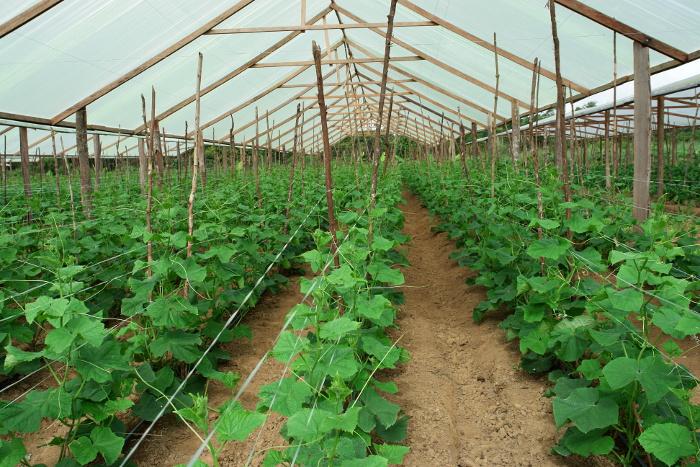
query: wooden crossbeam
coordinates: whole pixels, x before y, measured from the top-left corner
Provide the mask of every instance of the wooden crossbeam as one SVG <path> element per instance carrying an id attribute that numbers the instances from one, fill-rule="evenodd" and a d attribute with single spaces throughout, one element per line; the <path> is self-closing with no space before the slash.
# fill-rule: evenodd
<path id="1" fill-rule="evenodd" d="M 478 45 L 507 59 L 532 71 L 534 67 L 532 61 L 523 58 L 500 47 L 494 47 L 492 42 L 480 38 L 475 35 L 440 17 L 431 13 L 408 0 L 398 0 L 398 3 L 421 16 L 441 26 L 451 32 Z M 572 88 L 578 92 L 588 92 L 587 88 L 572 81 L 567 79 L 563 79 L 564 84 L 568 87 Z M 545 68 L 538 67 L 539 73 L 549 79 L 554 81 L 556 77 L 555 73 Z"/>
<path id="2" fill-rule="evenodd" d="M 352 23 L 350 24 L 332 24 L 310 25 L 282 26 L 269 26 L 242 28 L 229 28 L 213 29 L 206 33 L 208 35 L 225 35 L 238 34 L 259 33 L 305 31 L 317 31 L 349 29 L 384 28 L 388 27 L 386 23 Z M 436 26 L 436 23 L 429 21 L 409 21 L 395 23 L 394 27 L 404 28 L 407 27 L 423 27 Z"/>
<path id="3" fill-rule="evenodd" d="M 64 0 L 41 0 L 19 14 L 0 25 L 0 38 L 4 37 L 32 20 L 36 18 L 55 6 L 61 3 Z"/>
<path id="4" fill-rule="evenodd" d="M 248 69 L 284 46 L 302 33 L 300 32 L 294 32 L 282 38 L 240 66 L 211 83 L 203 88 L 200 93 L 200 97 L 204 96 L 244 72 Z M 162 121 L 169 116 L 195 101 L 195 95 L 194 93 L 156 116 L 156 120 Z M 331 10 L 328 7 L 310 19 L 312 24 L 319 20 Z M 136 128 L 138 132 L 143 130 L 143 124 Z M 338 46 L 342 43 L 338 41 Z"/>
<path id="5" fill-rule="evenodd" d="M 252 3 L 255 0 L 241 0 L 223 12 L 163 50 L 115 80 L 100 88 L 52 118 L 51 122 L 55 124 L 65 119 L 76 112 L 77 110 L 87 106 L 106 94 L 120 86 L 194 41 L 196 39 L 201 36 L 214 27 Z"/>
<path id="6" fill-rule="evenodd" d="M 332 59 L 322 60 L 321 64 L 324 65 L 349 64 L 374 63 L 384 62 L 382 57 L 367 57 L 365 58 L 341 59 Z M 271 62 L 254 64 L 251 68 L 285 67 L 306 66 L 311 66 L 315 63 L 311 60 L 303 60 L 301 61 Z M 419 61 L 425 59 L 419 56 L 400 56 L 398 57 L 391 57 L 391 61 L 394 62 Z"/>
<path id="7" fill-rule="evenodd" d="M 498 91 L 492 86 L 442 61 L 437 59 L 431 55 L 394 36 L 391 37 L 392 42 L 408 51 L 408 52 L 420 57 L 432 64 L 464 80 L 493 94 L 497 92 L 499 96 L 511 102 L 515 102 L 521 107 L 525 109 L 529 109 L 529 104 L 502 91 Z M 336 4 L 332 4 L 333 8 L 340 13 L 350 18 L 356 22 L 364 22 L 361 18 Z M 368 29 L 383 37 L 385 33 L 379 29 L 375 28 Z"/>
<path id="8" fill-rule="evenodd" d="M 313 86 L 317 84 L 305 83 L 303 84 L 287 84 L 279 87 L 282 88 L 305 88 Z M 388 84 L 392 84 L 407 83 L 416 82 L 412 79 L 404 79 L 402 80 L 388 80 Z M 347 83 L 345 82 L 341 83 L 337 82 L 333 82 L 325 83 L 324 81 L 324 86 L 340 86 L 351 85 L 351 83 Z M 381 81 L 369 81 L 363 80 L 362 82 L 365 84 L 381 84 Z"/>
<path id="9" fill-rule="evenodd" d="M 587 18 L 632 40 L 680 62 L 685 63 L 689 61 L 689 54 L 647 34 L 646 34 L 631 26 L 605 14 L 593 8 L 578 0 L 553 0 L 558 4 Z"/>
<path id="10" fill-rule="evenodd" d="M 326 95 L 326 98 L 343 98 L 347 97 L 350 98 L 375 97 L 379 97 L 381 94 L 376 93 L 372 94 L 352 95 L 342 96 L 338 96 Z M 410 95 L 411 93 L 407 91 L 399 91 L 391 93 L 397 96 Z M 314 99 L 314 96 L 303 96 L 298 99 Z"/>

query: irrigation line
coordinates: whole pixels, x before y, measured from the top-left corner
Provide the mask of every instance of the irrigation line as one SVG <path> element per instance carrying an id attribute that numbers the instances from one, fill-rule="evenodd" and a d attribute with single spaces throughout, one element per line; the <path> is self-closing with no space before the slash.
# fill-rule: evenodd
<path id="1" fill-rule="evenodd" d="M 120 466 L 124 467 L 129 459 L 134 455 L 140 445 L 153 428 L 157 422 L 165 413 L 167 407 L 182 389 L 209 352 L 211 351 L 226 330 L 230 326 L 240 313 L 243 307 L 252 296 L 254 292 L 296 236 L 323 198 L 322 195 L 316 204 L 312 208 L 273 260 L 268 266 L 263 274 L 258 279 L 234 313 L 229 317 L 224 325 L 204 352 L 191 368 L 185 377 L 173 393 L 168 399 L 166 403 L 156 416 L 152 422 L 124 458 Z"/>

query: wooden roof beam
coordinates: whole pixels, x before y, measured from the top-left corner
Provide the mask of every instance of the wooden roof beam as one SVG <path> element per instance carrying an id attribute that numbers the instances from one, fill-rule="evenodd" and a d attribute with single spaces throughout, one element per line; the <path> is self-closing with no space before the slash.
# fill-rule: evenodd
<path id="1" fill-rule="evenodd" d="M 243 28 L 213 29 L 206 33 L 208 35 L 225 35 L 238 34 L 257 33 L 305 31 L 316 31 L 333 30 L 367 28 L 387 28 L 387 23 L 353 23 L 349 24 L 331 24 L 309 25 L 283 26 L 271 26 Z M 412 21 L 408 22 L 399 22 L 394 24 L 394 28 L 437 26 L 433 21 Z"/>
<path id="2" fill-rule="evenodd" d="M 629 38 L 630 39 L 682 63 L 688 62 L 690 58 L 689 54 L 638 30 L 585 4 L 578 0 L 553 0 L 558 4 L 603 26 Z"/>
<path id="3" fill-rule="evenodd" d="M 5 36 L 16 30 L 62 2 L 64 0 L 41 0 L 19 14 L 0 25 L 0 38 Z"/>
<path id="4" fill-rule="evenodd" d="M 397 45 L 418 56 L 453 75 L 458 77 L 493 94 L 496 93 L 496 89 L 492 86 L 446 63 L 441 61 L 403 41 L 392 35 L 392 43 Z M 498 91 L 499 96 L 511 102 L 515 102 L 521 107 L 525 109 L 529 109 L 529 104 L 504 92 Z M 333 8 L 337 11 L 357 22 L 363 22 L 362 19 L 345 9 L 333 3 Z M 377 28 L 370 28 L 370 30 L 383 37 L 386 36 L 384 32 Z"/>
<path id="5" fill-rule="evenodd" d="M 279 50 L 295 38 L 301 34 L 301 32 L 295 32 L 282 38 L 240 66 L 218 79 L 201 89 L 200 96 L 201 97 L 216 89 L 244 72 L 268 56 Z M 157 115 L 156 120 L 161 121 L 195 101 L 195 94 L 192 94 L 178 103 Z M 315 23 L 331 10 L 327 8 L 309 20 L 311 24 Z M 137 128 L 137 131 L 143 131 L 143 124 Z"/>
<path id="6" fill-rule="evenodd" d="M 320 63 L 323 65 L 350 64 L 373 63 L 379 63 L 385 60 L 381 57 L 366 57 L 364 58 L 342 59 L 332 59 L 324 60 Z M 303 60 L 299 61 L 276 62 L 260 63 L 251 66 L 251 68 L 288 67 L 301 66 L 311 66 L 314 64 L 313 60 Z M 397 57 L 391 57 L 391 62 L 421 61 L 425 59 L 419 56 L 401 56 Z"/>
<path id="7" fill-rule="evenodd" d="M 254 0 L 242 0 L 237 3 L 176 42 L 141 64 L 115 80 L 97 90 L 70 107 L 55 116 L 51 120 L 54 124 L 63 120 L 74 113 L 79 109 L 87 106 L 106 94 L 110 92 L 181 49 L 203 35 L 214 27 L 243 9 L 254 2 Z"/>
<path id="8" fill-rule="evenodd" d="M 431 13 L 408 0 L 398 0 L 398 3 L 421 16 L 441 26 L 451 32 L 459 36 L 492 52 L 496 51 L 502 57 L 526 68 L 532 72 L 534 67 L 533 62 L 507 51 L 500 47 L 496 47 L 489 41 L 480 38 L 472 34 L 452 23 L 438 16 Z M 572 88 L 578 92 L 588 92 L 587 88 L 568 79 L 562 79 L 565 85 Z M 539 74 L 553 81 L 557 79 L 555 73 L 545 68 L 539 67 Z"/>

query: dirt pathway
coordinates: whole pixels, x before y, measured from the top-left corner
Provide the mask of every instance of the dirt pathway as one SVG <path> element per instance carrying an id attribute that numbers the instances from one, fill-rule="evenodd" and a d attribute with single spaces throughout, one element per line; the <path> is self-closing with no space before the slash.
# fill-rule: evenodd
<path id="1" fill-rule="evenodd" d="M 240 373 L 243 380 L 249 375 L 266 351 L 271 348 L 284 322 L 287 312 L 295 305 L 301 302 L 303 295 L 299 293 L 298 278 L 291 281 L 285 289 L 276 294 L 265 295 L 261 302 L 244 318 L 244 323 L 252 328 L 253 339 L 235 341 L 224 346 L 223 350 L 231 354 L 232 360 L 220 368 L 221 371 L 236 371 Z M 187 429 L 180 419 L 170 415 L 152 431 L 153 436 L 141 446 L 134 460 L 141 467 L 174 465 L 188 462 L 191 456 L 200 445 L 200 440 Z M 233 442 L 227 444 L 219 459 L 221 466 L 245 466 L 249 456 L 253 452 L 253 466 L 261 465 L 267 449 L 286 445 L 279 432 L 285 420 L 272 413 L 262 428 L 257 430 L 244 442 Z M 260 369 L 254 379 L 240 399 L 243 406 L 251 410 L 255 408 L 259 387 L 276 381 L 281 377 L 284 366 L 269 357 Z M 214 382 L 209 389 L 209 407 L 216 407 L 233 397 L 235 393 Z M 211 458 L 207 456 L 201 458 L 211 466 Z"/>
<path id="2" fill-rule="evenodd" d="M 542 394 L 546 387 L 545 382 L 531 377 L 517 369 L 518 355 L 517 348 L 505 342 L 503 331 L 498 328 L 495 320 L 477 326 L 472 322 L 471 311 L 485 296 L 482 288 L 464 284 L 469 272 L 447 257 L 456 247 L 444 234 L 436 235 L 429 230 L 433 224 L 428 212 L 413 195 L 405 194 L 407 204 L 402 207 L 407 220 L 404 232 L 412 237 L 407 253 L 411 265 L 403 271 L 406 278 L 405 301 L 399 321 L 402 345 L 410 351 L 413 359 L 398 373 L 397 380 L 400 391 L 396 400 L 410 417 L 408 444 L 412 450 L 405 460 L 408 466 L 467 466 L 534 465 L 538 466 L 565 465 L 563 460 L 550 454 L 555 435 L 550 403 Z"/>

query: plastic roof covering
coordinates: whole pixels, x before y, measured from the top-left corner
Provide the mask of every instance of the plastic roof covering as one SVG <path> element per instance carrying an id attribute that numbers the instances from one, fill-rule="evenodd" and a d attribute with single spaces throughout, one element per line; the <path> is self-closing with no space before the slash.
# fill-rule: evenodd
<path id="1" fill-rule="evenodd" d="M 0 111 L 49 119 L 157 54 L 235 4 L 239 0 L 66 0 L 0 40 Z M 228 35 L 204 35 L 87 106 L 89 124 L 135 129 L 141 124 L 140 94 L 149 96 L 152 85 L 157 91 L 158 112 L 168 109 L 194 94 L 197 52 L 204 53 L 203 86 L 209 84 L 242 65 L 289 33 L 281 32 Z M 413 0 L 414 4 L 491 43 L 496 32 L 499 46 L 531 63 L 537 56 L 545 69 L 554 70 L 549 14 L 543 0 Z M 700 49 L 700 5 L 697 0 L 584 0 L 584 3 L 689 53 Z M 612 31 L 558 5 L 557 14 L 563 77 L 591 90 L 612 81 Z M 463 117 L 486 125 L 494 94 L 427 61 L 395 62 L 389 78 L 404 79 L 407 72 L 422 81 L 407 86 L 443 107 L 412 97 L 439 112 L 457 120 L 457 108 Z M 212 122 L 258 94 L 266 95 L 234 113 L 237 129 L 253 121 L 257 105 L 261 115 L 299 94 L 301 88 L 284 88 L 266 92 L 299 67 L 250 68 L 203 97 L 201 122 Z M 395 28 L 395 37 L 426 55 L 455 68 L 492 87 L 495 83 L 494 53 L 441 27 Z M 301 0 L 256 0 L 216 27 L 225 28 L 292 25 L 299 22 Z M 531 70 L 500 56 L 500 91 L 523 102 L 530 102 Z M 311 40 L 325 47 L 325 32 L 308 30 L 278 49 L 261 62 L 311 60 Z M 385 22 L 390 0 L 336 0 L 337 5 L 367 22 Z M 354 58 L 383 55 L 384 37 L 369 29 L 347 29 Z M 182 134 L 193 129 L 194 104 L 188 104 L 160 122 L 167 133 Z M 282 145 L 290 139 L 297 100 L 270 114 L 270 121 L 281 122 Z M 633 73 L 632 41 L 617 35 L 619 77 Z M 26 0 L 3 0 L 0 24 L 38 2 Z M 539 102 L 542 107 L 556 100 L 554 81 L 541 76 Z M 232 122 L 227 117 L 205 128 L 205 137 L 226 138 Z M 425 21 L 422 17 L 399 4 L 395 21 Z M 307 19 L 329 6 L 329 0 L 307 0 Z M 379 80 L 380 63 L 358 65 L 358 70 L 373 80 Z M 288 83 L 314 83 L 314 70 L 311 66 Z M 498 115 L 510 119 L 510 101 L 499 97 Z M 251 140 L 255 134 L 255 124 L 235 135 L 238 142 Z M 8 131 L 8 154 L 18 150 L 17 130 Z M 651 50 L 650 66 L 669 62 L 669 58 Z M 392 57 L 415 55 L 414 51 L 393 45 Z M 327 43 L 334 44 L 344 36 L 339 30 L 329 30 Z M 314 111 L 308 111 L 305 129 L 319 123 Z M 43 152 L 51 152 L 49 140 L 36 146 Z M 418 106 L 403 102 L 404 107 L 424 115 Z M 435 90 L 434 86 L 447 90 L 460 101 Z M 327 14 L 328 23 L 337 23 L 335 13 Z M 38 130 L 29 143 L 46 136 Z M 342 22 L 354 22 L 348 16 L 341 14 Z M 311 131 L 304 137 L 307 146 L 311 140 Z M 339 58 L 345 58 L 345 49 L 339 48 Z M 345 69 L 338 77 L 345 80 Z M 328 81 L 339 81 L 335 74 Z"/>

